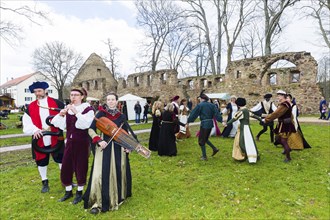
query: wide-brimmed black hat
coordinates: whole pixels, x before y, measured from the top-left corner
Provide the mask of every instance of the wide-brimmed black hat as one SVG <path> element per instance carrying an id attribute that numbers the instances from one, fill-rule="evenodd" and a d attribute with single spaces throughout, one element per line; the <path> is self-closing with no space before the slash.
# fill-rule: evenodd
<path id="1" fill-rule="evenodd" d="M 265 99 L 273 97 L 272 96 L 272 94 L 268 93 L 264 95 L 264 97 Z"/>
<path id="2" fill-rule="evenodd" d="M 199 96 L 197 97 L 203 99 L 207 101 L 209 100 L 209 97 L 205 94 L 204 93 L 205 90 L 202 90 Z"/>
<path id="3" fill-rule="evenodd" d="M 236 99 L 235 103 L 239 106 L 245 106 L 246 104 L 246 100 L 247 99 L 243 98 L 240 97 Z"/>
<path id="4" fill-rule="evenodd" d="M 41 81 L 36 81 L 38 82 L 33 82 L 33 84 L 29 86 L 29 89 L 31 93 L 34 93 L 34 89 L 44 89 L 44 90 L 48 88 L 49 88 L 49 84 L 47 82 Z"/>

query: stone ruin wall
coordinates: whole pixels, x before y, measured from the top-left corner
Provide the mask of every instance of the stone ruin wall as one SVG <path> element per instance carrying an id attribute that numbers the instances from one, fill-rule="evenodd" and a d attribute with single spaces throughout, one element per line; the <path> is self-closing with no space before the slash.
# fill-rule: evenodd
<path id="1" fill-rule="evenodd" d="M 101 57 L 94 53 L 92 53 L 79 70 L 73 81 L 73 87 L 82 87 L 86 89 L 88 93 L 88 97 L 92 97 L 102 99 L 104 95 L 111 91 L 117 91 L 117 82 L 106 65 L 103 61 Z"/>
<path id="2" fill-rule="evenodd" d="M 175 95 L 186 98 L 191 97 L 193 102 L 197 102 L 196 98 L 202 89 L 206 89 L 206 93 L 226 93 L 247 99 L 247 108 L 251 107 L 263 99 L 263 95 L 267 93 L 272 93 L 274 102 L 276 99 L 276 92 L 281 89 L 291 94 L 296 98 L 298 106 L 301 112 L 305 114 L 318 112 L 318 106 L 319 100 L 322 95 L 319 87 L 316 83 L 317 67 L 317 63 L 310 53 L 304 52 L 293 52 L 289 53 L 281 53 L 268 56 L 259 57 L 234 61 L 228 66 L 224 75 L 210 75 L 206 76 L 190 77 L 178 79 L 176 70 L 159 70 L 154 73 L 150 71 L 149 72 L 130 74 L 126 80 L 122 79 L 118 79 L 118 88 L 117 92 L 120 96 L 125 94 L 130 93 L 143 97 L 158 98 L 163 101 L 167 101 Z M 270 69 L 271 65 L 280 60 L 286 60 L 296 65 L 296 67 L 284 68 Z M 269 81 L 270 74 L 276 73 L 276 84 L 271 85 Z M 296 82 L 292 80 L 294 74 L 299 76 L 299 80 Z"/>

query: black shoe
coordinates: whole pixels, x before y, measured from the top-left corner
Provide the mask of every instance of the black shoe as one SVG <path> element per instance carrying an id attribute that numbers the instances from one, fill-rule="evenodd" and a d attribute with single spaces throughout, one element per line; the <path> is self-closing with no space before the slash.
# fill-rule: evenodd
<path id="1" fill-rule="evenodd" d="M 283 162 L 287 163 L 291 161 L 291 159 L 285 158 Z"/>
<path id="2" fill-rule="evenodd" d="M 212 155 L 210 156 L 213 156 L 219 152 L 219 149 L 215 148 L 217 149 L 214 149 Z"/>
<path id="3" fill-rule="evenodd" d="M 60 199 L 59 198 L 58 202 L 62 202 L 72 197 L 73 197 L 72 191 L 66 191 L 64 196 Z"/>
<path id="4" fill-rule="evenodd" d="M 76 204 L 80 202 L 81 200 L 82 202 L 82 191 L 78 191 L 77 190 L 76 195 L 72 203 L 72 204 Z"/>
<path id="5" fill-rule="evenodd" d="M 207 157 L 202 156 L 200 159 L 204 161 L 207 161 Z"/>
<path id="6" fill-rule="evenodd" d="M 92 208 L 90 211 L 91 214 L 98 214 L 99 213 L 99 209 L 97 208 Z"/>
<path id="7" fill-rule="evenodd" d="M 44 180 L 42 182 L 43 187 L 42 185 L 42 188 L 41 193 L 44 193 L 49 192 L 48 179 Z"/>
<path id="8" fill-rule="evenodd" d="M 256 141 L 259 141 L 260 140 L 258 136 L 256 136 Z"/>

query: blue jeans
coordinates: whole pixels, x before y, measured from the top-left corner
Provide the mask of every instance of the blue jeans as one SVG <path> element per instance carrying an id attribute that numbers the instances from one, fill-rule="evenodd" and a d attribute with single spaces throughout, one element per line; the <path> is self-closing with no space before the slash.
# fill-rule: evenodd
<path id="1" fill-rule="evenodd" d="M 140 113 L 136 113 L 135 119 L 135 123 L 140 123 Z"/>

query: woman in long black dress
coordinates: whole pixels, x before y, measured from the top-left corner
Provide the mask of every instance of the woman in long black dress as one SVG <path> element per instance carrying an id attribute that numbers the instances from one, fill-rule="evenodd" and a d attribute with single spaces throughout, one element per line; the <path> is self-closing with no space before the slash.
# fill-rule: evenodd
<path id="1" fill-rule="evenodd" d="M 158 101 L 155 101 L 152 107 L 152 115 L 153 121 L 150 135 L 149 140 L 149 149 L 153 151 L 157 151 L 158 149 L 159 134 L 160 130 L 161 112 L 163 108 L 163 106 L 162 102 Z"/>
<path id="2" fill-rule="evenodd" d="M 90 213 L 95 214 L 99 213 L 100 211 L 105 212 L 111 210 L 117 210 L 119 206 L 123 203 L 125 199 L 131 196 L 132 179 L 129 160 L 127 151 L 113 141 L 109 141 L 111 137 L 110 137 L 105 134 L 98 135 L 96 132 L 96 121 L 95 118 L 90 127 L 89 132 L 93 143 L 96 143 L 98 147 L 95 148 L 95 154 L 88 186 L 85 194 L 84 195 L 84 208 L 91 208 Z M 118 100 L 118 96 L 114 93 L 110 93 L 107 97 L 107 103 L 104 110 L 102 109 L 96 114 L 96 118 L 107 117 L 119 127 L 123 123 L 122 128 L 127 131 L 129 125 L 127 124 L 125 116 L 116 108 Z"/>
<path id="3" fill-rule="evenodd" d="M 176 140 L 175 131 L 175 125 L 178 125 L 185 126 L 185 124 L 181 123 L 177 118 L 174 112 L 174 105 L 170 102 L 165 108 L 163 113 L 162 114 L 162 122 L 161 126 L 160 131 L 158 146 L 158 155 L 163 156 L 176 156 L 177 154 Z"/>

